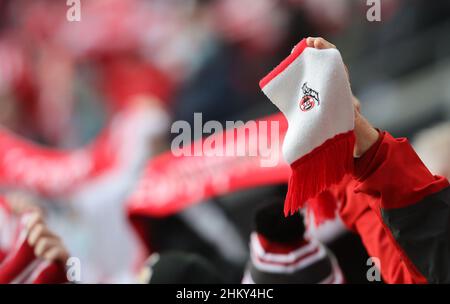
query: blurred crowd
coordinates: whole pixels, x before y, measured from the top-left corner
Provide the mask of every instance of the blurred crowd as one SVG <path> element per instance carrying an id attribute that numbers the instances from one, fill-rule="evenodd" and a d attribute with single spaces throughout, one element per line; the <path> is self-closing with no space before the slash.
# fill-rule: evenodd
<path id="1" fill-rule="evenodd" d="M 223 282 L 240 282 L 244 273 L 249 281 L 249 252 L 257 249 L 252 216 L 263 198 L 281 196 L 286 185 L 274 185 L 213 198 L 165 217 L 144 218 L 152 237 L 143 237 L 142 225 L 131 225 L 126 205 L 148 162 L 161 153 L 170 150 L 170 126 L 173 121 L 183 120 L 193 123 L 193 112 L 201 112 L 204 120 L 228 121 L 256 119 L 277 112 L 260 91 L 257 82 L 283 58 L 302 37 L 323 36 L 338 46 L 348 67 L 353 91 L 361 100 L 363 111 L 376 127 L 389 129 L 395 135 L 417 136 L 416 148 L 433 173 L 450 176 L 450 89 L 450 3 L 446 1 L 402 0 L 382 0 L 381 22 L 367 22 L 367 1 L 337 0 L 109 0 L 81 1 L 81 21 L 67 21 L 66 1 L 38 0 L 0 0 L 0 188 L 18 214 L 37 207 L 49 228 L 63 240 L 69 254 L 82 260 L 82 282 L 135 282 L 141 266 L 160 262 L 165 271 L 175 271 L 173 263 L 198 268 L 216 277 L 210 263 L 219 270 Z M 321 230 L 309 232 L 335 251 L 326 258 L 333 266 L 334 277 L 323 276 L 317 281 L 343 282 L 336 256 L 348 282 L 361 282 L 366 278 L 351 261 L 365 261 L 366 256 L 358 238 L 345 234 L 342 223 L 325 224 Z M 303 238 L 302 234 L 283 241 L 300 244 Z M 196 256 L 169 254 L 164 259 L 163 252 L 187 252 Z M 149 254 L 157 252 L 160 256 L 148 259 Z M 142 275 L 147 282 L 149 274 L 147 269 Z"/>

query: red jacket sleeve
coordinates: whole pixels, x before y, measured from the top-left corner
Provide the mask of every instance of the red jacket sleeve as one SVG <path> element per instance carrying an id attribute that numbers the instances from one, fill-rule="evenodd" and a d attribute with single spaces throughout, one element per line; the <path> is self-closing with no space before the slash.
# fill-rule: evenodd
<path id="1" fill-rule="evenodd" d="M 355 161 L 355 174 L 354 179 L 346 181 L 345 185 L 341 186 L 341 200 L 340 215 L 348 227 L 354 230 L 360 235 L 369 255 L 380 259 L 381 274 L 387 283 L 405 283 L 450 282 L 450 269 L 448 260 L 450 260 L 450 233 L 449 229 L 450 207 L 449 184 L 445 178 L 433 176 L 421 161 L 406 139 L 396 139 L 387 133 L 381 133 L 379 141 L 361 158 Z"/>

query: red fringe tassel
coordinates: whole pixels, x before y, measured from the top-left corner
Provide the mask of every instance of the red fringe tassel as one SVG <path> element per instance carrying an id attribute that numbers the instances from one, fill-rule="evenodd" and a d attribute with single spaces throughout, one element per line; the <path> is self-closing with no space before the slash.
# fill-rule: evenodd
<path id="1" fill-rule="evenodd" d="M 284 210 L 285 216 L 292 215 L 299 209 L 303 207 L 308 200 L 313 198 L 331 186 L 340 182 L 345 175 L 353 171 L 353 152 L 355 140 L 354 131 L 339 134 L 332 138 L 327 140 L 323 144 L 292 164 L 291 167 L 292 171 L 288 186 L 288 190 L 285 202 Z M 329 208 L 313 208 L 320 214 L 315 214 L 315 218 L 321 218 L 334 211 L 326 210 Z"/>
<path id="2" fill-rule="evenodd" d="M 319 226 L 326 221 L 329 220 L 335 219 L 338 208 L 338 199 L 329 190 L 325 190 L 315 197 L 315 198 L 308 200 L 307 205 L 307 214 L 312 214 L 314 219 L 315 226 Z"/>

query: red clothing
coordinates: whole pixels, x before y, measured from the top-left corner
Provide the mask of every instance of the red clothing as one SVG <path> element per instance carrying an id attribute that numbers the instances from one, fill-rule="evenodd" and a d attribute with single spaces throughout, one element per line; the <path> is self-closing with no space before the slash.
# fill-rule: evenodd
<path id="1" fill-rule="evenodd" d="M 113 113 L 128 107 L 135 96 L 143 96 L 153 97 L 165 104 L 170 100 L 174 89 L 174 85 L 169 77 L 155 67 L 130 56 L 123 56 L 105 59 L 102 65 L 101 91 L 105 93 L 106 99 Z"/>
<path id="2" fill-rule="evenodd" d="M 27 214 L 20 216 L 13 213 L 4 199 L 0 196 L 0 284 L 14 283 L 41 284 L 51 284 L 66 283 L 67 281 L 65 266 L 60 262 L 53 262 L 42 259 L 35 256 L 33 248 L 29 245 L 27 240 L 28 234 L 26 227 Z"/>
<path id="3" fill-rule="evenodd" d="M 421 161 L 406 139 L 396 139 L 387 133 L 381 133 L 379 140 L 363 157 L 355 161 L 355 172 L 353 178 L 349 177 L 340 185 L 333 190 L 341 202 L 339 213 L 345 224 L 352 230 L 359 234 L 370 256 L 379 258 L 382 277 L 388 283 L 416 283 L 441 282 L 446 280 L 448 269 L 443 265 L 435 265 L 439 261 L 426 261 L 428 257 L 436 255 L 448 257 L 448 248 L 446 244 L 450 239 L 445 240 L 449 230 L 445 226 L 446 218 L 442 218 L 444 225 L 436 226 L 433 221 L 417 220 L 417 213 L 423 211 L 413 209 L 422 209 L 431 217 L 435 217 L 439 212 L 432 211 L 437 205 L 441 206 L 435 210 L 447 211 L 450 202 L 445 199 L 436 199 L 434 195 L 444 195 L 448 198 L 449 183 L 445 178 L 433 176 Z M 428 244 L 435 243 L 432 236 L 437 234 L 444 236 L 438 246 L 431 246 L 425 251 L 416 249 L 422 244 Z M 434 251 L 434 247 L 439 248 L 439 252 Z"/>

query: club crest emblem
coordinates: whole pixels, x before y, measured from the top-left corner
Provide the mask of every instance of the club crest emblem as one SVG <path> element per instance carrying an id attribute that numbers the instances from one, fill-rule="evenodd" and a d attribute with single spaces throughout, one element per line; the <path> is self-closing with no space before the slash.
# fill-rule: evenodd
<path id="1" fill-rule="evenodd" d="M 302 86 L 303 97 L 301 99 L 299 104 L 300 108 L 303 112 L 306 112 L 312 109 L 316 106 L 320 106 L 320 101 L 318 92 L 308 87 L 306 81 Z"/>

